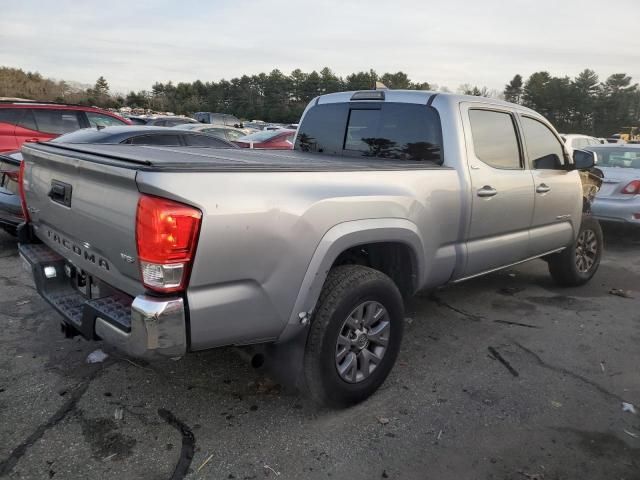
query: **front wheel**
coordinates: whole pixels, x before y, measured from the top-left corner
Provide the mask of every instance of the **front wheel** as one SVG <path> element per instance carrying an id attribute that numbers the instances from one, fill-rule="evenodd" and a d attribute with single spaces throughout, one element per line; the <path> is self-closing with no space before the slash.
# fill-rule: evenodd
<path id="1" fill-rule="evenodd" d="M 576 240 L 573 245 L 558 253 L 550 256 L 548 260 L 549 271 L 553 279 L 561 286 L 578 286 L 587 283 L 595 274 L 599 266 L 603 249 L 603 235 L 599 222 L 590 215 L 583 215 L 580 229 Z"/>
<path id="2" fill-rule="evenodd" d="M 403 306 L 401 294 L 392 280 L 381 272 L 370 268 L 356 265 L 345 265 L 330 270 L 313 317 L 304 355 L 304 380 L 306 392 L 317 404 L 336 407 L 342 407 L 360 402 L 375 392 L 384 381 L 395 363 L 399 351 L 403 330 Z"/>

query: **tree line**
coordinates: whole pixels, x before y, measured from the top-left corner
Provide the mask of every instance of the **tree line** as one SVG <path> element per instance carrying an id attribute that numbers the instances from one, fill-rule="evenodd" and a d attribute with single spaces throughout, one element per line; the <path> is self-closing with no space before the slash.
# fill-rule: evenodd
<path id="1" fill-rule="evenodd" d="M 445 87 L 438 87 L 427 82 L 414 82 L 403 72 L 378 74 L 375 70 L 356 72 L 342 78 L 326 67 L 319 71 L 306 72 L 296 69 L 287 75 L 279 70 L 215 82 L 156 82 L 150 90 L 132 91 L 125 95 L 114 94 L 110 90 L 107 80 L 101 76 L 92 87 L 78 87 L 63 81 L 56 81 L 42 77 L 38 72 L 25 72 L 19 69 L 0 67 L 0 96 L 95 105 L 106 108 L 126 106 L 185 114 L 201 111 L 232 113 L 243 119 L 260 119 L 272 122 L 296 122 L 309 101 L 318 95 L 342 91 L 371 89 L 378 81 L 392 89 L 405 89 L 450 91 Z M 616 73 L 601 81 L 593 70 L 586 69 L 574 78 L 553 76 L 547 71 L 535 72 L 526 79 L 516 74 L 501 92 L 467 84 L 461 85 L 456 91 L 465 94 L 500 98 L 529 107 L 541 113 L 562 132 L 608 136 L 627 126 L 638 126 L 640 122 L 640 89 L 626 73 Z"/>
<path id="2" fill-rule="evenodd" d="M 618 132 L 624 127 L 640 125 L 640 90 L 637 83 L 632 83 L 632 78 L 624 73 L 615 73 L 602 82 L 593 70 L 586 69 L 574 78 L 553 76 L 544 71 L 534 73 L 523 83 L 521 75 L 516 75 L 505 87 L 503 94 L 505 100 L 529 107 L 543 115 L 561 132 L 570 133 L 582 133 L 600 137 L 606 137 Z"/>
<path id="3" fill-rule="evenodd" d="M 273 122 L 296 122 L 309 102 L 318 95 L 342 91 L 371 89 L 377 80 L 390 88 L 426 90 L 431 89 L 428 82 L 412 82 L 404 72 L 378 74 L 373 70 L 351 74 L 343 78 L 338 76 L 330 69 L 325 67 L 320 72 L 314 71 L 307 73 L 297 69 L 287 75 L 276 69 L 270 72 L 215 82 L 204 82 L 197 80 L 191 83 L 155 83 L 150 91 L 130 92 L 124 100 L 129 105 L 176 112 L 181 114 L 197 111 L 209 111 L 231 113 L 246 119 L 261 119 Z"/>

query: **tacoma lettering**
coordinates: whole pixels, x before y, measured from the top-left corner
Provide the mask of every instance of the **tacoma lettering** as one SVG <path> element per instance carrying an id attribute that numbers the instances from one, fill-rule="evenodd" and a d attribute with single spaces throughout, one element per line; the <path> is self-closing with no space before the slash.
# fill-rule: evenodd
<path id="1" fill-rule="evenodd" d="M 108 271 L 111 269 L 107 260 L 103 258 L 75 243 L 61 236 L 57 233 L 47 229 L 47 237 L 59 245 L 90 262 Z"/>

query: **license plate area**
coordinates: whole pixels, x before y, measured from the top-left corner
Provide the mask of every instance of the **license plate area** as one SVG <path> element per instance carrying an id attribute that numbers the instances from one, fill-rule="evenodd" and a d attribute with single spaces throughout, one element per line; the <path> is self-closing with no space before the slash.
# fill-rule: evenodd
<path id="1" fill-rule="evenodd" d="M 91 299 L 101 298 L 103 295 L 102 289 L 99 281 L 87 273 L 80 269 L 69 263 L 66 263 L 64 267 L 64 274 L 67 276 L 72 287 L 86 298 Z"/>

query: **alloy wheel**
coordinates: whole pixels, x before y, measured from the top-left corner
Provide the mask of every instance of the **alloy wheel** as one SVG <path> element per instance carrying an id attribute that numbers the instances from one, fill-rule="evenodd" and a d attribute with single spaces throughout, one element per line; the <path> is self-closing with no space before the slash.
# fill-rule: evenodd
<path id="1" fill-rule="evenodd" d="M 388 312 L 383 305 L 375 301 L 365 301 L 354 308 L 344 321 L 339 333 L 336 345 L 335 363 L 338 373 L 343 380 L 349 383 L 358 383 L 369 377 L 381 362 L 387 349 L 391 326 Z"/>

